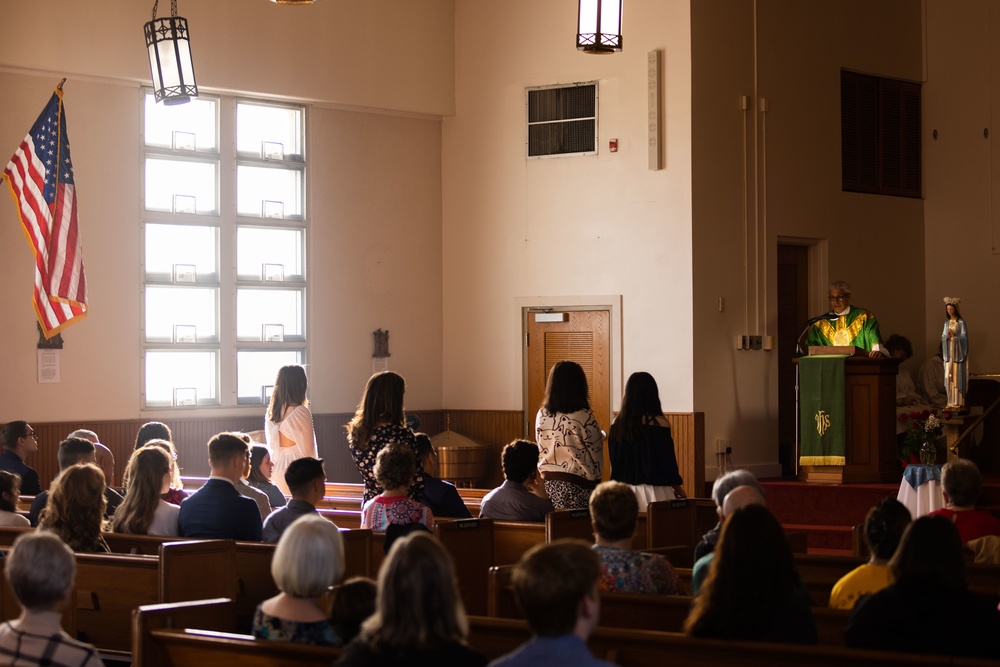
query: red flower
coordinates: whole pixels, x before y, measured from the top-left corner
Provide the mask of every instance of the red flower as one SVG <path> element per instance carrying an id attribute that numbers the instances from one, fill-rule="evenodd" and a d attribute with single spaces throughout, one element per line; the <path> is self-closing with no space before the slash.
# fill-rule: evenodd
<path id="1" fill-rule="evenodd" d="M 947 420 L 952 419 L 952 412 L 947 410 L 943 412 L 943 418 Z"/>
<path id="2" fill-rule="evenodd" d="M 931 414 L 929 410 L 925 410 L 921 413 L 920 414 L 920 418 L 926 420 L 927 418 Z"/>
<path id="3" fill-rule="evenodd" d="M 907 421 L 908 417 L 904 412 L 902 415 L 901 413 L 898 419 L 899 421 L 903 422 Z"/>

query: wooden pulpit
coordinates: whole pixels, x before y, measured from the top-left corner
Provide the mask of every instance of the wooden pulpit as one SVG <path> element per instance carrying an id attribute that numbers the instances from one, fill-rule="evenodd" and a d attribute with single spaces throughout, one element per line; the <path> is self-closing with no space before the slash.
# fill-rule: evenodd
<path id="1" fill-rule="evenodd" d="M 798 479 L 808 482 L 836 484 L 843 483 L 861 483 L 898 482 L 900 476 L 895 429 L 895 385 L 898 368 L 898 360 L 883 356 L 871 358 L 864 352 L 852 347 L 810 347 L 809 354 L 852 354 L 845 361 L 845 394 L 846 424 L 845 465 L 800 466 Z"/>

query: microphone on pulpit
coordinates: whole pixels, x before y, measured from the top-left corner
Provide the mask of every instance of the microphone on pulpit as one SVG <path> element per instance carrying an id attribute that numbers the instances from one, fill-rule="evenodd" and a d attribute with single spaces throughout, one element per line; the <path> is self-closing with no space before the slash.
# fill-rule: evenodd
<path id="1" fill-rule="evenodd" d="M 796 349 L 796 353 L 801 357 L 805 352 L 802 346 L 802 342 L 805 335 L 811 326 L 822 320 L 836 321 L 840 317 L 835 311 L 831 310 L 826 313 L 810 318 L 807 322 L 797 338 Z"/>

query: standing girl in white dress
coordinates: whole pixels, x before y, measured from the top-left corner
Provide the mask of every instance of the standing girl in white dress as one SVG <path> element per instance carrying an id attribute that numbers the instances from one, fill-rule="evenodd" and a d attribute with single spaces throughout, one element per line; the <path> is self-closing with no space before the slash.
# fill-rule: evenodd
<path id="1" fill-rule="evenodd" d="M 317 448 L 312 417 L 306 397 L 307 381 L 304 367 L 296 365 L 283 366 L 278 372 L 265 419 L 266 440 L 274 467 L 272 474 L 272 480 L 286 496 L 291 495 L 283 475 L 292 461 L 305 457 L 317 458 Z"/>

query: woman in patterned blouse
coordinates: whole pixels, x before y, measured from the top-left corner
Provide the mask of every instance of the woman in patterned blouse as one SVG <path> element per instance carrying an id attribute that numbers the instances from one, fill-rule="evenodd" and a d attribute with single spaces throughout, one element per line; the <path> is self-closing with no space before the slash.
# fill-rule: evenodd
<path id="1" fill-rule="evenodd" d="M 601 560 L 601 573 L 598 581 L 601 590 L 612 592 L 677 595 L 681 594 L 676 573 L 669 562 L 662 556 L 635 551 L 631 547 L 638 515 L 638 501 L 630 486 L 620 482 L 609 481 L 599 485 L 590 497 L 590 509 L 596 540 L 594 548 Z"/>
<path id="2" fill-rule="evenodd" d="M 402 525 L 420 523 L 433 530 L 434 521 L 430 508 L 407 497 L 407 493 L 416 468 L 416 458 L 411 448 L 401 445 L 391 445 L 378 452 L 374 471 L 377 481 L 385 491 L 363 505 L 362 512 L 361 528 L 384 532 L 393 524 Z"/>
<path id="3" fill-rule="evenodd" d="M 602 477 L 603 465 L 603 443 L 605 436 L 590 408 L 587 379 L 584 371 L 577 363 L 570 361 L 558 361 L 549 372 L 543 404 L 536 415 L 536 439 L 540 452 L 538 467 L 548 495 L 556 509 L 586 508 L 590 494 Z"/>
<path id="4" fill-rule="evenodd" d="M 384 448 L 392 444 L 406 445 L 416 454 L 416 443 L 414 434 L 405 424 L 403 405 L 405 382 L 401 376 L 390 371 L 385 371 L 374 375 L 369 379 L 354 418 L 346 426 L 349 448 L 365 485 L 363 501 L 367 502 L 383 491 L 374 474 L 374 469 L 377 455 Z M 408 492 L 410 498 L 419 502 L 423 494 L 423 469 L 418 460 Z"/>

